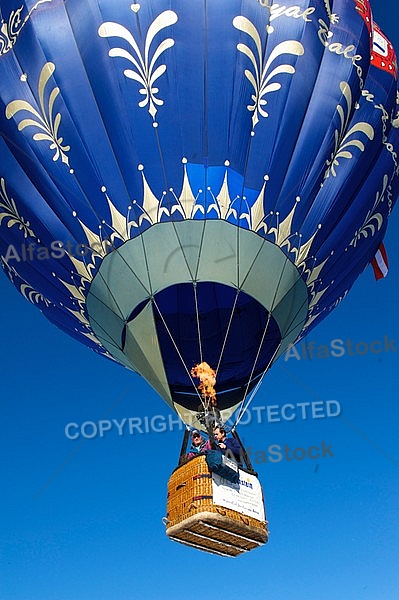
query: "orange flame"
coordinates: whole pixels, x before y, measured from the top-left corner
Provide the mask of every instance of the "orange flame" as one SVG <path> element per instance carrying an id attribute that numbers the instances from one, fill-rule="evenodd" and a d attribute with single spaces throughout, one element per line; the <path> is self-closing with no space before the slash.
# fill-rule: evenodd
<path id="1" fill-rule="evenodd" d="M 216 392 L 215 388 L 216 380 L 216 372 L 210 367 L 208 363 L 204 362 L 196 365 L 191 369 L 191 374 L 192 376 L 200 379 L 200 384 L 198 388 L 201 392 L 202 398 L 210 398 L 213 404 L 217 403 L 216 402 Z"/>

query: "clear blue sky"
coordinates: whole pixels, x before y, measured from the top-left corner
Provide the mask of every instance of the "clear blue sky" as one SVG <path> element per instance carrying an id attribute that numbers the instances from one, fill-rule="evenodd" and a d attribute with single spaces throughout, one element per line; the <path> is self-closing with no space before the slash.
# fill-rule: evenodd
<path id="1" fill-rule="evenodd" d="M 385 241 L 390 261 L 389 278 L 376 283 L 371 268 L 365 271 L 341 306 L 312 333 L 307 343 L 314 341 L 314 358 L 281 360 L 272 368 L 252 405 L 256 407 L 334 400 L 342 406 L 339 418 L 301 419 L 300 409 L 294 421 L 267 422 L 264 414 L 260 424 L 252 411 L 252 422 L 240 428 L 244 444 L 265 453 L 271 444 L 308 448 L 325 442 L 333 455 L 321 458 L 255 464 L 264 488 L 271 541 L 262 548 L 233 560 L 202 553 L 167 540 L 161 519 L 165 515 L 166 483 L 178 457 L 182 437 L 176 425 L 173 431 L 128 434 L 126 424 L 121 437 L 115 427 L 101 438 L 69 440 L 65 434 L 66 424 L 107 419 L 141 418 L 173 415 L 147 384 L 129 371 L 103 359 L 55 329 L 1 276 L 0 281 L 1 305 L 1 403 L 0 600 L 76 600 L 185 599 L 195 596 L 255 597 L 288 600 L 397 600 L 399 585 L 399 447 L 398 443 L 399 331 L 399 210 L 396 206 Z M 399 49 L 399 4 L 397 0 L 373 0 L 375 19 Z M 353 355 L 319 358 L 333 340 L 351 341 Z"/>

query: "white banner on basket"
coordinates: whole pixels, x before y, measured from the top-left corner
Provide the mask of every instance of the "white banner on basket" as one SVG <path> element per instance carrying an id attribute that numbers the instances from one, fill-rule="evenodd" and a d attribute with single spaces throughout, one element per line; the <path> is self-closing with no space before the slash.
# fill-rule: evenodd
<path id="1" fill-rule="evenodd" d="M 249 474 L 239 469 L 240 481 L 236 484 L 231 482 L 212 472 L 213 502 L 215 504 L 236 511 L 261 521 L 265 520 L 262 489 L 257 477 Z"/>

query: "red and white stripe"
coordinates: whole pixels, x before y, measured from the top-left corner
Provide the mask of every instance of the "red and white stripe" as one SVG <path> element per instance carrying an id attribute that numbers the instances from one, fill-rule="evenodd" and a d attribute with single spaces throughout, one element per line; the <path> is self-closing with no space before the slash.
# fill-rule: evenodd
<path id="1" fill-rule="evenodd" d="M 376 280 L 387 277 L 388 272 L 388 260 L 386 250 L 383 243 L 381 243 L 377 252 L 371 263 L 373 268 Z"/>

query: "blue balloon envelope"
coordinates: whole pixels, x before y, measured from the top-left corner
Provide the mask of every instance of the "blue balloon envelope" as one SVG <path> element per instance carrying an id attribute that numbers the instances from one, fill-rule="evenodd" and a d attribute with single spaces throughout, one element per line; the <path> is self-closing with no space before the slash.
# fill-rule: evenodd
<path id="1" fill-rule="evenodd" d="M 4 0 L 1 7 L 0 60 L 0 253 L 4 271 L 21 293 L 38 307 L 49 320 L 81 342 L 141 374 L 187 423 L 201 402 L 190 371 L 194 364 L 206 361 L 217 371 L 218 407 L 226 418 L 292 343 L 304 336 L 339 304 L 379 248 L 398 190 L 399 118 L 397 100 L 397 68 L 394 48 L 374 23 L 368 0 L 336 0 L 332 9 L 330 0 L 294 0 L 280 6 L 268 0 L 142 0 L 139 4 L 124 0 Z"/>

